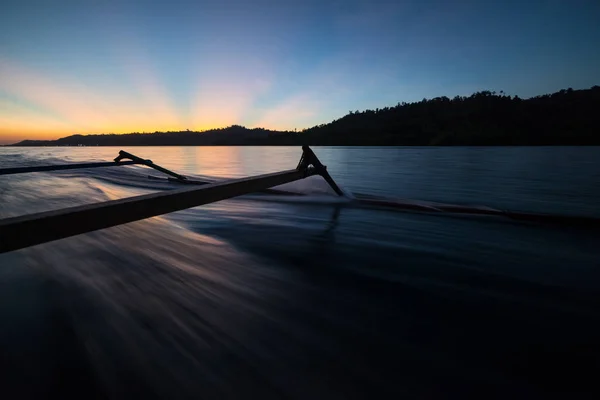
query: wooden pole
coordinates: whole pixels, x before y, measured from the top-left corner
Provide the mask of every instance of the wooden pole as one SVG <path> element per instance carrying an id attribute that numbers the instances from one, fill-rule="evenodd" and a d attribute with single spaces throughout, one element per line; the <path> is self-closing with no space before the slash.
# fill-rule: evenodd
<path id="1" fill-rule="evenodd" d="M 6 175 L 26 173 L 36 172 L 40 172 L 75 169 L 108 167 L 139 164 L 145 164 L 144 162 L 133 160 L 132 161 L 112 162 L 85 163 L 73 164 L 51 165 L 23 167 L 19 167 L 0 169 L 0 175 Z"/>
<path id="2" fill-rule="evenodd" d="M 320 173 L 313 166 L 303 169 L 297 169 L 199 186 L 187 187 L 180 189 L 155 193 L 122 199 L 46 212 L 38 213 L 0 220 L 0 253 L 11 251 L 76 235 L 148 218 L 262 190 L 308 177 Z"/>

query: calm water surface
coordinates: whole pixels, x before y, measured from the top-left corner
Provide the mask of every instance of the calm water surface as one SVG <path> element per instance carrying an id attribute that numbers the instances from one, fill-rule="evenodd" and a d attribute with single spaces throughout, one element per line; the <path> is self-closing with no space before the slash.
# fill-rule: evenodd
<path id="1" fill-rule="evenodd" d="M 264 195 L 250 195 L 0 255 L 0 388 L 26 399 L 69 395 L 104 398 L 399 398 L 453 398 L 470 394 L 488 397 L 538 397 L 559 394 L 596 399 L 600 325 L 600 233 L 596 230 L 523 224 L 503 220 L 419 214 L 358 207 L 334 195 L 318 176 L 285 187 L 307 195 L 293 199 Z M 600 148 L 314 148 L 333 177 L 349 192 L 569 215 L 600 216 Z M 175 184 L 147 179 L 160 173 L 138 166 L 6 176 L 0 176 L 0 218 L 176 188 Z M 301 151 L 292 147 L 134 147 L 125 150 L 187 175 L 217 178 L 238 177 L 295 168 Z M 119 148 L 0 148 L 0 167 L 107 160 L 116 157 Z"/>

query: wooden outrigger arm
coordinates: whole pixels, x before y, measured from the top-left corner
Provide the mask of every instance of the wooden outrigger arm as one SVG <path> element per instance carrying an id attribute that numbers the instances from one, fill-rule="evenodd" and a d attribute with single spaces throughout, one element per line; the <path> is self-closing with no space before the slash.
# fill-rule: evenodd
<path id="1" fill-rule="evenodd" d="M 267 189 L 276 186 L 306 178 L 313 175 L 321 175 L 339 196 L 344 194 L 333 180 L 316 156 L 308 146 L 303 146 L 302 158 L 296 169 L 198 186 L 194 186 L 127 198 L 45 212 L 37 213 L 0 220 L 0 253 L 11 251 L 72 236 L 189 208 Z M 122 165 L 121 158 L 131 158 L 133 163 L 148 165 L 148 161 L 122 151 L 116 161 Z M 174 176 L 179 175 L 149 162 L 156 169 Z"/>
<path id="2" fill-rule="evenodd" d="M 38 172 L 47 172 L 61 170 L 65 170 L 89 168 L 98 168 L 105 167 L 122 166 L 140 164 L 147 166 L 183 181 L 186 177 L 178 174 L 155 164 L 150 160 L 146 160 L 124 151 L 120 151 L 119 156 L 115 158 L 113 162 L 79 163 L 52 165 L 37 166 L 19 167 L 0 169 L 0 175 L 7 175 L 27 173 Z M 131 161 L 121 161 L 124 159 L 128 159 Z"/>

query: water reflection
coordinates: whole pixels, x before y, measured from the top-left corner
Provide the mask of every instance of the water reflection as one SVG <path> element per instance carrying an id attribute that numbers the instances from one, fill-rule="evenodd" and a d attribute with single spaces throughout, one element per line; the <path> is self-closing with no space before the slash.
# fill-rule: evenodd
<path id="1" fill-rule="evenodd" d="M 190 171 L 195 171 L 199 170 L 198 162 L 197 157 L 197 152 L 195 148 L 190 146 L 183 147 L 179 147 L 180 153 L 180 158 L 182 162 L 183 169 Z M 160 164 L 160 160 L 156 160 L 156 163 Z"/>
<path id="2" fill-rule="evenodd" d="M 229 146 L 219 146 L 215 147 L 194 147 L 196 154 L 196 170 L 186 172 L 207 176 L 224 177 L 237 177 L 243 175 L 243 171 L 240 164 L 239 158 L 240 148 Z"/>
<path id="3" fill-rule="evenodd" d="M 359 148 L 315 147 L 315 151 L 336 181 L 351 191 L 451 203 L 482 204 L 505 209 L 515 209 L 527 211 L 599 215 L 600 191 L 594 183 L 600 178 L 599 148 L 590 147 L 498 148 L 449 148 Z M 220 177 L 242 177 L 294 168 L 301 154 L 300 147 L 131 147 L 123 149 L 172 170 L 185 174 L 210 175 Z M 10 148 L 0 148 L 0 165 L 18 166 L 33 162 L 40 163 L 81 162 L 113 159 L 120 148 L 112 147 L 50 148 Z M 90 172 L 89 178 L 101 172 Z M 135 166 L 125 168 L 135 170 Z"/>

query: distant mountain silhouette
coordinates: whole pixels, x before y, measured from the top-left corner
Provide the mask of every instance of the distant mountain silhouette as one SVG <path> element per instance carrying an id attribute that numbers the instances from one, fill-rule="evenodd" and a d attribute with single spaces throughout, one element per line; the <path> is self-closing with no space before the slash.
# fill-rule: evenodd
<path id="1" fill-rule="evenodd" d="M 447 145 L 600 145 L 600 86 L 584 90 L 565 90 L 524 100 L 518 97 L 487 91 L 478 92 L 468 97 L 457 96 L 453 98 L 441 97 L 414 103 L 399 103 L 395 106 L 381 109 L 351 112 L 345 116 L 330 123 L 317 126 L 297 132 L 285 131 L 274 131 L 261 128 L 249 129 L 238 125 L 201 132 L 188 131 L 93 135 L 75 135 L 51 141 L 25 140 L 14 146 L 139 146 L 194 145 Z"/>
<path id="2" fill-rule="evenodd" d="M 13 146 L 76 146 L 80 145 L 89 146 L 166 146 L 175 145 L 179 146 L 192 145 L 243 145 L 256 140 L 265 140 L 271 135 L 284 134 L 285 132 L 272 131 L 260 128 L 250 129 L 236 125 L 225 128 L 216 129 L 199 132 L 195 131 L 180 131 L 145 133 L 111 134 L 74 135 L 54 140 L 26 140 L 18 143 Z"/>

